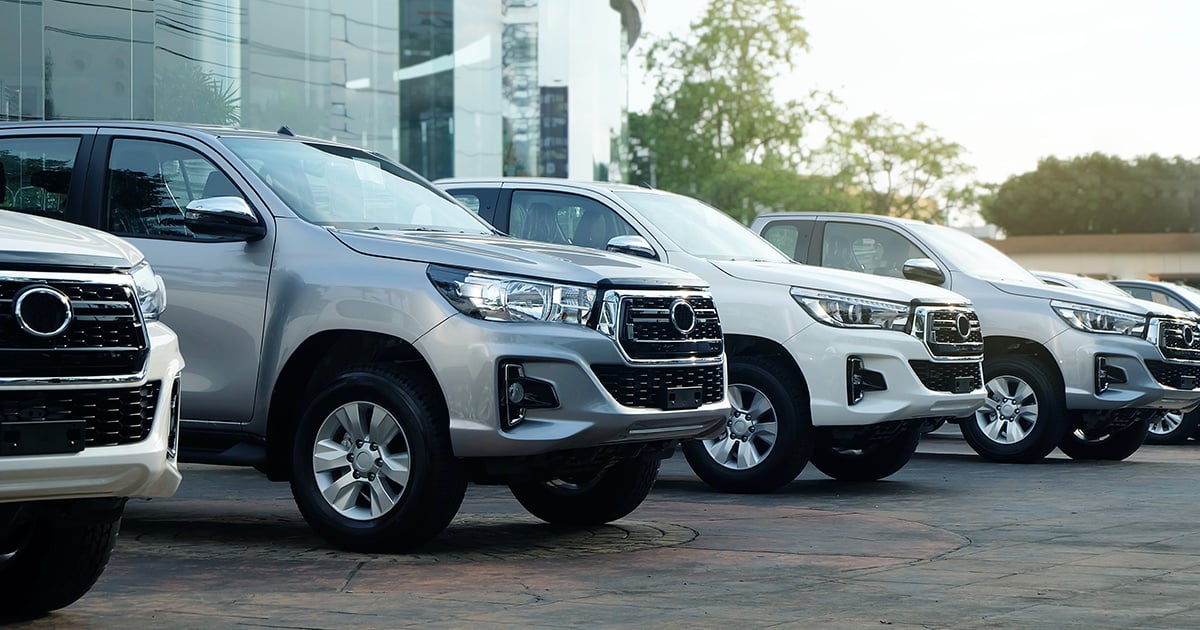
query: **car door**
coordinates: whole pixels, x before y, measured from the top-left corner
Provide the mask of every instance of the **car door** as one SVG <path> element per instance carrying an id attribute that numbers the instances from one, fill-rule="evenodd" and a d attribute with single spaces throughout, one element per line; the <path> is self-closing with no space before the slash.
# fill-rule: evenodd
<path id="1" fill-rule="evenodd" d="M 856 222 L 830 220 L 825 222 L 820 234 L 817 261 L 821 266 L 868 273 L 888 277 L 903 278 L 903 263 L 914 258 L 931 258 L 914 241 L 904 234 L 888 227 Z"/>
<path id="2" fill-rule="evenodd" d="M 201 143 L 175 134 L 102 128 L 93 148 L 86 195 L 94 203 L 86 212 L 97 226 L 134 243 L 146 256 L 167 287 L 167 307 L 162 319 L 177 332 L 186 362 L 182 383 L 183 394 L 182 413 L 187 419 L 239 424 L 251 420 L 258 378 L 274 238 L 271 215 L 240 174 L 221 155 Z M 257 240 L 221 238 L 192 233 L 183 222 L 183 211 L 191 200 L 219 196 L 240 196 L 247 201 L 267 227 L 267 237 Z"/>
<path id="3" fill-rule="evenodd" d="M 17 128 L 0 132 L 0 209 L 82 223 L 86 166 L 96 131 L 95 128 L 54 128 L 36 131 L 26 128 Z"/>

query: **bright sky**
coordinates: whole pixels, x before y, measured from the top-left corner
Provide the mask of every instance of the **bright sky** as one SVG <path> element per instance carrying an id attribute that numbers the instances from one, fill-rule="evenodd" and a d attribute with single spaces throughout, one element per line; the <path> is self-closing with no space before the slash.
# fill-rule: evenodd
<path id="1" fill-rule="evenodd" d="M 981 180 L 999 182 L 1014 174 L 1033 170 L 1041 156 L 1069 157 L 1098 151 L 1128 158 L 1151 153 L 1200 158 L 1200 2 L 1183 0 L 1005 0 L 998 2 L 951 0 L 794 0 L 805 20 L 811 52 L 801 58 L 797 71 L 779 88 L 783 97 L 795 97 L 814 87 L 835 92 L 854 116 L 878 112 L 910 125 L 922 121 L 942 136 L 965 146 Z M 685 35 L 707 5 L 707 0 L 647 0 L 643 33 Z M 653 86 L 640 84 L 639 56 L 646 48 L 644 38 L 634 48 L 630 68 L 630 108 L 643 112 L 652 100 Z"/>

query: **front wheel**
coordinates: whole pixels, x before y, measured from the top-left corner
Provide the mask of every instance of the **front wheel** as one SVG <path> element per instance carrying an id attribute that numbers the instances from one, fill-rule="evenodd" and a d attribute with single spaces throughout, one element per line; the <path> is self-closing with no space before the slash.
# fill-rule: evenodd
<path id="1" fill-rule="evenodd" d="M 812 428 L 804 385 L 787 367 L 775 360 L 746 357 L 730 357 L 728 396 L 732 410 L 724 433 L 715 439 L 690 441 L 683 444 L 684 454 L 693 471 L 712 488 L 724 492 L 762 493 L 776 490 L 795 479 L 807 463 L 812 452 Z"/>
<path id="2" fill-rule="evenodd" d="M 1064 453 L 1073 459 L 1086 460 L 1100 460 L 1121 461 L 1132 455 L 1145 441 L 1148 431 L 1148 421 L 1140 420 L 1112 433 L 1107 428 L 1087 429 L 1077 429 L 1067 434 L 1059 447 Z"/>
<path id="3" fill-rule="evenodd" d="M 44 506 L 19 514 L 8 538 L 0 538 L 0 618 L 41 614 L 68 606 L 87 593 L 100 576 L 106 566 L 117 539 L 124 500 L 114 501 L 70 501 Z M 94 509 L 91 505 L 101 505 L 101 510 Z"/>
<path id="4" fill-rule="evenodd" d="M 812 464 L 823 473 L 837 480 L 858 482 L 875 481 L 885 478 L 897 472 L 911 459 L 917 448 L 922 434 L 921 425 L 904 427 L 896 436 L 866 444 L 858 448 L 839 447 L 831 441 L 828 429 L 819 431 L 817 443 L 811 459 Z"/>
<path id="5" fill-rule="evenodd" d="M 988 397 L 973 418 L 964 418 L 959 424 L 965 440 L 981 456 L 992 461 L 1012 463 L 1032 463 L 1042 459 L 1061 443 L 1069 427 L 1065 406 L 1063 388 L 1046 365 L 1031 356 L 1013 355 L 994 358 L 985 357 L 983 368 Z"/>
<path id="6" fill-rule="evenodd" d="M 542 482 L 525 482 L 510 484 L 511 493 L 531 514 L 551 524 L 565 526 L 584 526 L 604 524 L 626 516 L 639 506 L 648 495 L 657 476 L 661 461 L 653 456 L 619 461 L 606 469 L 595 473 L 567 475 L 563 478 Z"/>
<path id="7" fill-rule="evenodd" d="M 1195 435 L 1200 427 L 1200 410 L 1194 410 L 1186 413 L 1177 411 L 1165 412 L 1149 423 L 1149 429 L 1145 442 L 1149 444 L 1164 445 L 1182 444 Z"/>
<path id="8" fill-rule="evenodd" d="M 291 484 L 293 495 L 307 523 L 330 543 L 347 550 L 365 552 L 394 552 L 411 549 L 433 538 L 449 524 L 461 504 L 466 488 L 465 476 L 452 454 L 447 421 L 435 400 L 436 385 L 427 378 L 399 371 L 384 363 L 347 368 L 308 402 L 295 435 Z"/>

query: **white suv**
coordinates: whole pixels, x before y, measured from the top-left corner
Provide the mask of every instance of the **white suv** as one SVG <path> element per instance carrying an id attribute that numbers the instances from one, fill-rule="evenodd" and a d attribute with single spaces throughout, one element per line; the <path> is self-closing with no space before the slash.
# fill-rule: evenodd
<path id="1" fill-rule="evenodd" d="M 181 358 L 175 334 L 157 320 L 164 305 L 162 285 L 136 248 L 106 234 L 54 220 L 0 211 L 0 617 L 42 613 L 69 605 L 88 591 L 102 573 L 115 543 L 124 504 L 129 497 L 171 497 L 181 480 L 176 461 Z"/>
<path id="2" fill-rule="evenodd" d="M 689 197 L 620 184 L 549 179 L 501 178 L 435 182 L 502 230 L 521 238 L 624 252 L 667 262 L 692 272 L 707 281 L 721 316 L 729 364 L 729 397 L 733 410 L 720 437 L 684 443 L 684 451 L 694 471 L 711 486 L 723 491 L 760 492 L 773 490 L 793 480 L 809 461 L 828 476 L 849 480 L 875 480 L 893 474 L 912 458 L 924 420 L 970 415 L 984 400 L 981 367 L 983 340 L 974 310 L 965 298 L 945 290 L 903 280 L 871 277 L 798 264 L 722 212 Z"/>

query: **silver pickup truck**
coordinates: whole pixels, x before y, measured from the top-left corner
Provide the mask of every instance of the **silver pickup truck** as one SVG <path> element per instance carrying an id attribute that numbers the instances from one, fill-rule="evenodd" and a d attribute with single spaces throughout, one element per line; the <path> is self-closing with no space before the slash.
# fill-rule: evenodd
<path id="1" fill-rule="evenodd" d="M 1046 285 L 1004 254 L 976 238 L 953 228 L 875 215 L 802 213 L 781 213 L 761 215 L 751 227 L 796 260 L 876 275 L 901 276 L 948 288 L 971 299 L 978 313 L 985 345 L 983 371 L 989 398 L 975 415 L 958 423 L 967 442 L 983 457 L 1002 462 L 1037 462 L 1057 447 L 1072 458 L 1122 460 L 1134 453 L 1146 438 L 1148 423 L 1166 411 L 1187 411 L 1200 404 L 1200 329 L 1194 316 L 1169 307 L 1135 299 Z"/>
<path id="2" fill-rule="evenodd" d="M 45 189 L 20 211 L 61 216 L 124 236 L 144 252 L 171 290 L 172 306 L 163 319 L 177 331 L 189 364 L 184 376 L 182 457 L 189 461 L 256 466 L 274 480 L 288 480 L 300 510 L 314 529 L 337 546 L 366 552 L 409 549 L 438 534 L 458 512 L 468 481 L 506 484 L 530 513 L 556 524 L 597 524 L 625 516 L 645 499 L 663 459 L 679 441 L 718 433 L 729 413 L 721 323 L 704 281 L 679 269 L 617 255 L 506 238 L 416 174 L 370 151 L 290 134 L 123 122 L 0 124 L 0 155 L 35 156 L 61 173 L 9 184 Z"/>
<path id="3" fill-rule="evenodd" d="M 114 546 L 127 498 L 169 498 L 181 483 L 176 456 L 179 423 L 179 373 L 184 366 L 175 334 L 158 320 L 164 306 L 162 286 L 140 252 L 108 234 L 53 220 L 0 211 L 0 625 L 8 616 L 39 614 L 69 605 L 89 590 L 103 572 Z M 0 196 L 0 208 L 14 201 L 6 189 Z"/>

